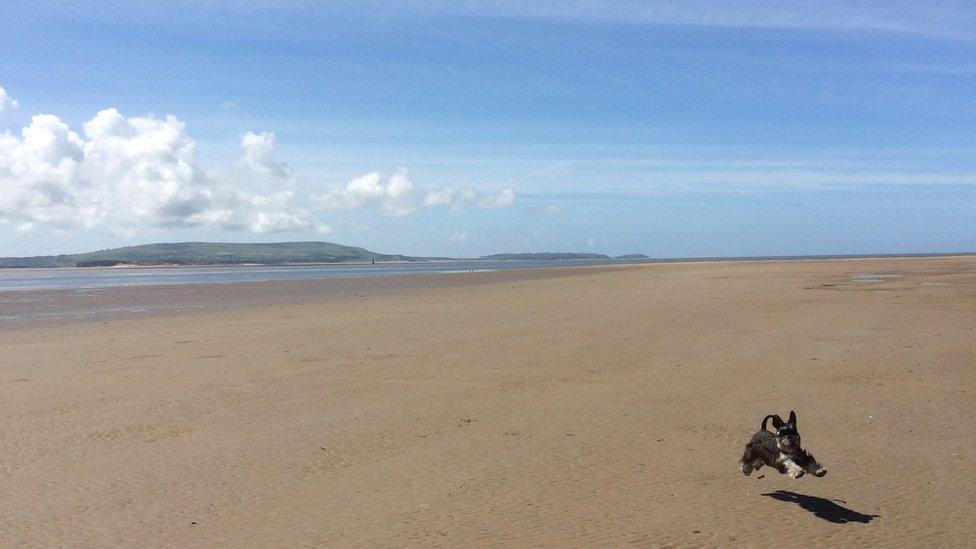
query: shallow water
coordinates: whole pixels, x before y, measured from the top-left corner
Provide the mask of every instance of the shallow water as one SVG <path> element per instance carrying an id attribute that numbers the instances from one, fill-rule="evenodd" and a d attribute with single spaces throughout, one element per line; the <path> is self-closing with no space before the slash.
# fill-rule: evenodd
<path id="1" fill-rule="evenodd" d="M 904 275 L 898 274 L 886 274 L 864 273 L 858 273 L 851 276 L 852 280 L 862 281 L 866 281 L 885 280 L 899 278 Z"/>
<path id="2" fill-rule="evenodd" d="M 187 284 L 215 284 L 255 281 L 292 280 L 310 280 L 326 278 L 354 278 L 424 274 L 440 274 L 520 269 L 708 261 L 807 260 L 914 257 L 947 257 L 965 254 L 870 254 L 866 255 L 829 255 L 705 257 L 634 259 L 477 261 L 469 260 L 369 264 L 348 263 L 317 265 L 180 267 L 126 269 L 122 268 L 0 269 L 0 292 L 21 290 L 94 289 L 117 287 Z M 901 276 L 896 274 L 857 273 L 851 278 L 855 281 L 873 282 Z"/>
<path id="3" fill-rule="evenodd" d="M 0 292 L 0 328 L 67 319 L 110 319 L 150 313 L 176 312 L 191 309 L 219 308 L 301 302 L 346 297 L 361 298 L 404 288 L 418 289 L 479 283 L 495 280 L 516 280 L 568 276 L 579 269 L 535 267 L 595 267 L 627 263 L 622 261 L 570 261 L 520 262 L 512 261 L 493 269 L 486 269 L 490 262 L 465 263 L 451 262 L 416 264 L 300 266 L 296 267 L 225 267 L 137 269 L 73 269 L 0 272 L 7 289 Z"/>
<path id="4" fill-rule="evenodd" d="M 877 284 L 886 282 L 895 279 L 899 278 L 903 275 L 897 274 L 886 274 L 864 273 L 857 273 L 849 277 L 849 282 L 857 284 Z"/>
<path id="5" fill-rule="evenodd" d="M 62 289 L 89 290 L 116 287 L 186 284 L 220 284 L 255 281 L 292 280 L 308 280 L 325 278 L 414 275 L 419 274 L 440 274 L 549 267 L 626 264 L 641 262 L 632 260 L 566 260 L 562 261 L 479 261 L 355 264 L 304 265 L 284 266 L 236 266 L 141 268 L 27 269 L 0 270 L 0 292 Z"/>

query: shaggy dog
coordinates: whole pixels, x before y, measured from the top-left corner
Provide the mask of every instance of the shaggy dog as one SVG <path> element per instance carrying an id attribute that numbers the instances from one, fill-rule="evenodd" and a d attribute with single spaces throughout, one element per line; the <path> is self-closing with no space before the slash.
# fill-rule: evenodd
<path id="1" fill-rule="evenodd" d="M 828 470 L 818 463 L 815 458 L 801 447 L 801 439 L 796 427 L 796 414 L 792 410 L 786 423 L 777 415 L 768 415 L 762 420 L 760 429 L 745 446 L 745 450 L 739 464 L 743 475 L 750 475 L 753 470 L 757 470 L 766 465 L 774 468 L 782 474 L 787 474 L 793 479 L 799 478 L 807 472 L 822 478 Z M 767 422 L 771 418 L 775 432 L 767 431 Z"/>

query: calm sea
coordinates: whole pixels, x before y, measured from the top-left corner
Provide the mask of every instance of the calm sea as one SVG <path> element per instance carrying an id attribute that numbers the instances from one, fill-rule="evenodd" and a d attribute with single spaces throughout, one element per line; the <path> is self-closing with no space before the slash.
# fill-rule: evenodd
<path id="1" fill-rule="evenodd" d="M 409 276 L 529 269 L 677 262 L 777 259 L 828 259 L 819 257 L 657 259 L 637 260 L 487 261 L 465 261 L 370 264 L 333 264 L 327 265 L 190 267 L 122 269 L 114 268 L 0 270 L 0 329 L 59 319 L 104 319 L 166 311 L 178 311 L 215 307 L 245 306 L 322 299 L 343 295 L 364 297 L 395 287 L 410 287 L 415 280 L 420 288 L 425 283 L 422 278 Z M 287 285 L 235 286 L 232 282 L 295 281 Z M 305 285 L 301 281 L 333 279 L 335 283 Z M 461 281 L 445 277 L 441 281 L 450 286 Z"/>
<path id="2" fill-rule="evenodd" d="M 66 289 L 95 289 L 117 287 L 170 285 L 179 284 L 215 284 L 253 281 L 300 280 L 341 277 L 346 278 L 451 273 L 543 268 L 706 261 L 826 259 L 902 257 L 919 257 L 963 255 L 964 254 L 892 254 L 862 255 L 689 258 L 562 260 L 459 261 L 369 264 L 331 264 L 325 265 L 181 267 L 125 269 L 121 268 L 47 269 L 0 269 L 0 292 Z"/>
<path id="3" fill-rule="evenodd" d="M 145 268 L 131 269 L 120 268 L 48 269 L 0 269 L 0 292 L 65 289 L 95 289 L 99 288 L 185 284 L 216 284 L 254 281 L 301 280 L 342 277 L 346 278 L 471 272 L 516 269 L 592 266 L 640 263 L 641 260 L 550 260 L 546 261 L 462 261 L 370 264 L 340 264 L 285 266 L 238 266 Z"/>

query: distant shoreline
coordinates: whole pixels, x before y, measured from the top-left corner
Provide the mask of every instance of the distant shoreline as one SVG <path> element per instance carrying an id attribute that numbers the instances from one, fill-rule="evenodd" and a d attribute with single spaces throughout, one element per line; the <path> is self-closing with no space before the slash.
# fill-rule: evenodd
<path id="1" fill-rule="evenodd" d="M 61 286 L 46 286 L 42 270 L 52 274 L 65 269 L 44 269 L 20 278 L 31 286 L 17 287 L 11 271 L 0 273 L 0 296 L 3 300 L 0 329 L 77 320 L 100 320 L 162 314 L 179 314 L 190 310 L 234 308 L 372 296 L 394 292 L 425 291 L 442 288 L 545 279 L 558 279 L 618 270 L 646 269 L 650 272 L 696 272 L 701 269 L 759 269 L 801 268 L 805 265 L 834 265 L 833 269 L 866 273 L 898 272 L 910 265 L 945 264 L 967 272 L 976 272 L 976 254 L 880 257 L 854 257 L 748 260 L 660 260 L 601 262 L 596 261 L 508 262 L 512 266 L 500 267 L 500 262 L 485 262 L 485 269 L 476 268 L 479 262 L 467 262 L 472 268 L 454 269 L 450 266 L 458 261 L 439 261 L 447 267 L 440 270 L 399 272 L 395 270 L 322 276 L 295 276 L 291 278 L 223 278 L 216 269 L 198 278 L 192 269 L 182 269 L 183 275 L 164 276 L 158 283 L 145 280 L 142 273 L 132 273 L 132 280 L 124 272 L 101 268 L 95 278 L 108 277 L 116 280 L 91 285 L 89 281 Z M 86 277 L 91 268 L 76 268 L 69 277 Z M 348 265 L 358 272 L 369 265 Z"/>
<path id="2" fill-rule="evenodd" d="M 157 265 L 121 263 L 117 265 L 29 267 L 16 267 L 0 266 L 0 272 L 7 271 L 25 272 L 32 271 L 151 269 L 234 268 L 246 267 L 252 268 L 311 266 L 366 265 L 387 265 L 424 263 L 521 262 L 582 263 L 593 261 L 613 261 L 622 264 L 729 262 L 744 261 L 802 261 L 858 259 L 881 259 L 959 257 L 976 256 L 976 250 L 967 252 L 935 252 L 913 253 L 795 255 L 771 256 L 725 256 L 622 258 L 610 257 L 606 259 L 578 258 L 561 258 L 557 259 L 529 258 L 508 259 L 492 258 L 446 258 L 407 260 L 363 261 L 306 262 L 256 263 L 252 262 L 238 263 L 186 264 L 170 263 Z"/>

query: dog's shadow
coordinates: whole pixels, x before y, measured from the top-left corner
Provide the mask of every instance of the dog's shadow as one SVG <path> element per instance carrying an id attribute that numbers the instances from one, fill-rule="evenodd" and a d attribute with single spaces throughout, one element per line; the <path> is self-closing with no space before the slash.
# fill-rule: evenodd
<path id="1" fill-rule="evenodd" d="M 786 502 L 791 502 L 812 513 L 817 517 L 835 524 L 844 524 L 853 522 L 866 524 L 881 515 L 863 514 L 838 504 L 836 501 L 846 502 L 801 494 L 790 491 L 779 490 L 774 492 L 761 494 L 764 496 Z"/>

